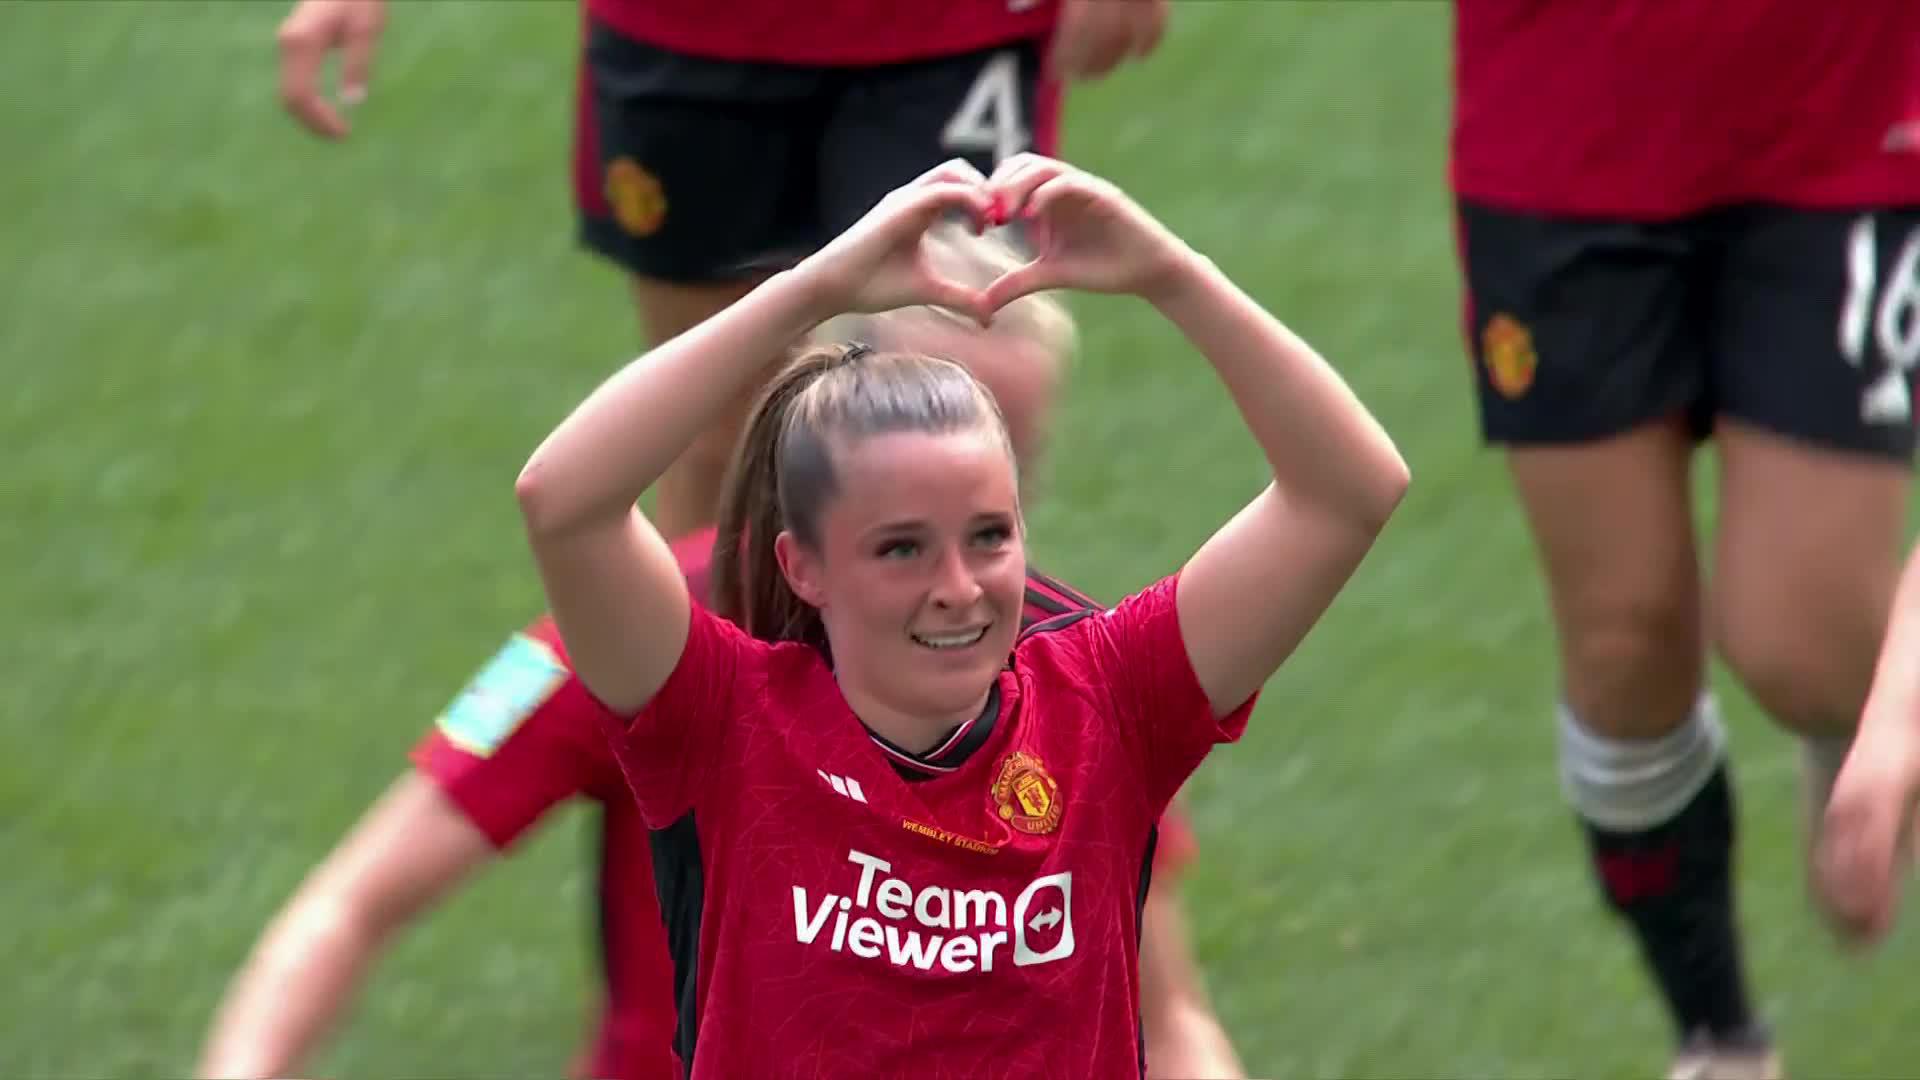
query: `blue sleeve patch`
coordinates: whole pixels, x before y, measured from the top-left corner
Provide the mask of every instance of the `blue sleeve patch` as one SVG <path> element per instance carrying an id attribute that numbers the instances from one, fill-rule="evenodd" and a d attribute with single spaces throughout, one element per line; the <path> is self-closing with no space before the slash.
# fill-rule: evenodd
<path id="1" fill-rule="evenodd" d="M 477 757 L 489 757 L 533 712 L 550 699 L 568 677 L 568 670 L 550 646 L 524 633 L 517 633 L 472 679 L 436 720 L 437 727 L 453 745 Z"/>

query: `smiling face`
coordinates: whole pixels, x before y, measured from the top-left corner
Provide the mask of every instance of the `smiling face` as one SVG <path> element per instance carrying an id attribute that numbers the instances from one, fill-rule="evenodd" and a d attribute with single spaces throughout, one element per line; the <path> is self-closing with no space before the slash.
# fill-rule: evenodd
<path id="1" fill-rule="evenodd" d="M 990 426 L 935 433 L 908 431 L 832 440 L 833 494 L 820 509 L 815 546 L 784 532 L 775 544 L 781 567 L 796 595 L 821 612 L 840 681 L 850 701 L 883 715 L 862 717 L 896 742 L 929 744 L 980 710 L 1018 635 L 1026 572 L 1015 468 L 1004 435 Z"/>

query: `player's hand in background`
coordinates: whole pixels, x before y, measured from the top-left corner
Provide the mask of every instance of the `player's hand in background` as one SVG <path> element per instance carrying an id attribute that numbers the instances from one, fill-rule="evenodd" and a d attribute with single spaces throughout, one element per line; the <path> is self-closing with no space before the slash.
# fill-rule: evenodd
<path id="1" fill-rule="evenodd" d="M 1046 61 L 1048 75 L 1063 82 L 1096 80 L 1131 59 L 1142 59 L 1151 54 L 1163 37 L 1169 13 L 1169 0 L 1062 0 L 1058 21 L 1048 49 Z"/>
<path id="2" fill-rule="evenodd" d="M 1882 940 L 1895 921 L 1905 876 L 1911 864 L 1916 807 L 1920 802 L 1920 741 L 1903 726 L 1865 723 L 1837 778 L 1825 812 L 1815 860 L 1819 898 L 1829 920 L 1843 937 L 1856 946 L 1870 946 Z"/>
<path id="3" fill-rule="evenodd" d="M 332 139 L 343 139 L 350 131 L 344 108 L 359 104 L 367 95 L 374 50 L 386 19 L 386 0 L 300 0 L 280 25 L 277 36 L 280 55 L 280 97 L 287 110 L 313 133 Z M 338 104 L 329 101 L 323 90 L 323 73 L 330 54 L 341 53 Z"/>

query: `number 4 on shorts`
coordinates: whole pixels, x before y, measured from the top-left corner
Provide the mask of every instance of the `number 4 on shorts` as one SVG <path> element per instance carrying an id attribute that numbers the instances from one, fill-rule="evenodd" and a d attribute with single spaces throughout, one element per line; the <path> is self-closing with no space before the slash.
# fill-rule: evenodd
<path id="1" fill-rule="evenodd" d="M 1920 227 L 1910 232 L 1895 258 L 1884 286 L 1879 280 L 1876 218 L 1867 213 L 1856 220 L 1849 233 L 1847 258 L 1848 288 L 1838 325 L 1841 354 L 1856 368 L 1865 368 L 1870 345 L 1874 346 L 1887 368 L 1864 393 L 1861 405 L 1863 418 L 1870 422 L 1903 423 L 1912 419 L 1913 409 L 1907 378 L 1920 361 Z"/>
<path id="2" fill-rule="evenodd" d="M 1024 123 L 1018 56 L 1012 51 L 1003 51 L 994 55 L 981 69 L 962 102 L 942 131 L 942 145 L 947 150 L 961 156 L 990 152 L 995 165 L 1030 146 L 1030 134 Z"/>

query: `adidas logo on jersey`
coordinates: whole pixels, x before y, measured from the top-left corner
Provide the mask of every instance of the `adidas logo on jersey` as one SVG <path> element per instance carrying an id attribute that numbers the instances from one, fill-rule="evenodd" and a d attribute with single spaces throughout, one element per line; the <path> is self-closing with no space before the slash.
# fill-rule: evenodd
<path id="1" fill-rule="evenodd" d="M 847 858 L 860 872 L 850 896 L 828 892 L 815 899 L 804 886 L 793 886 L 796 941 L 908 968 L 957 974 L 992 972 L 1010 953 L 1013 966 L 1024 967 L 1058 961 L 1072 956 L 1075 945 L 1072 918 L 1072 872 L 1045 875 L 1028 883 L 1010 903 L 1001 892 L 990 890 L 956 890 L 933 885 L 919 889 L 892 875 L 890 862 L 852 849 Z"/>
<path id="2" fill-rule="evenodd" d="M 816 770 L 819 776 L 825 781 L 838 793 L 861 803 L 869 803 L 858 780 L 825 773 L 823 770 Z"/>

